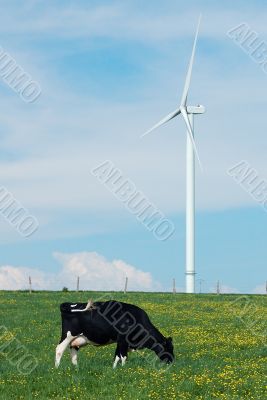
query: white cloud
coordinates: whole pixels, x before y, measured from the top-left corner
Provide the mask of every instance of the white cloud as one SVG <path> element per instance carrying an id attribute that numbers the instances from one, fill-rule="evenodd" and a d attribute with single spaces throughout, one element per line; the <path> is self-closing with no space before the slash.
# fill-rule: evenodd
<path id="1" fill-rule="evenodd" d="M 266 285 L 264 284 L 260 285 L 259 285 L 255 287 L 252 291 L 253 294 L 266 294 Z"/>
<path id="2" fill-rule="evenodd" d="M 220 293 L 223 294 L 237 294 L 241 292 L 237 289 L 233 287 L 226 285 L 220 285 Z M 217 291 L 217 287 L 215 287 L 215 286 L 210 289 L 211 294 L 212 293 L 216 293 Z"/>
<path id="3" fill-rule="evenodd" d="M 151 274 L 143 271 L 121 260 L 108 261 L 101 255 L 95 252 L 82 252 L 69 254 L 63 253 L 54 253 L 55 258 L 61 263 L 62 267 L 58 273 L 47 273 L 37 269 L 21 267 L 5 266 L 0 266 L 0 290 L 20 290 L 29 288 L 28 277 L 31 276 L 32 280 L 33 289 L 40 290 L 61 290 L 64 285 L 72 291 L 75 287 L 78 275 L 80 278 L 80 290 L 112 290 L 119 291 L 123 289 L 126 276 L 128 277 L 128 290 L 141 290 L 148 291 L 160 289 L 160 285 L 153 279 Z"/>
<path id="4" fill-rule="evenodd" d="M 0 290 L 21 290 L 29 288 L 29 275 L 34 283 L 34 287 L 36 290 L 40 290 L 48 288 L 52 283 L 52 279 L 53 277 L 46 273 L 36 269 L 21 267 L 16 267 L 7 265 L 0 267 Z"/>
<path id="5" fill-rule="evenodd" d="M 48 1 L 36 8 L 35 2 L 25 0 L 23 10 L 14 4 L 0 6 L 2 18 L 0 29 L 1 33 L 12 32 L 24 34 L 36 34 L 64 38 L 83 38 L 102 37 L 115 38 L 120 40 L 131 39 L 143 41 L 160 41 L 168 39 L 174 39 L 182 35 L 192 34 L 192 26 L 203 7 L 200 5 L 196 6 L 195 1 L 187 1 L 184 5 L 180 2 L 170 0 L 163 3 L 165 7 L 154 2 L 152 7 L 141 5 L 136 2 L 119 2 L 114 0 L 108 4 L 95 5 L 77 1 L 71 4 L 67 3 L 56 3 Z M 252 20 L 256 5 L 243 9 L 240 16 L 239 6 L 232 3 L 230 7 L 216 3 L 206 7 L 203 16 L 205 25 L 202 29 L 206 35 L 214 38 L 244 20 Z M 266 31 L 266 26 L 263 13 L 257 13 L 257 20 L 261 30 Z"/>
<path id="6" fill-rule="evenodd" d="M 73 216 L 69 234 L 85 235 L 95 233 L 100 225 L 77 226 L 78 213 L 90 214 L 117 213 L 119 226 L 126 211 L 89 172 L 92 167 L 109 158 L 165 215 L 185 211 L 185 128 L 181 121 L 176 121 L 140 141 L 139 135 L 176 106 L 178 85 L 181 92 L 195 27 L 194 15 L 199 14 L 195 8 L 177 6 L 170 0 L 168 7 L 141 7 L 136 3 L 112 2 L 108 5 L 88 7 L 79 2 L 64 6 L 48 2 L 38 8 L 33 1 L 27 1 L 25 8 L 0 6 L 0 31 L 9 35 L 4 45 L 25 69 L 40 81 L 43 92 L 38 102 L 30 107 L 8 89 L 0 98 L 3 132 L 1 143 L 3 156 L 0 162 L 0 180 L 40 221 L 39 236 L 52 239 L 65 236 L 67 231 L 63 221 L 62 212 Z M 235 45 L 226 35 L 227 30 L 241 21 L 234 6 L 218 10 L 210 6 L 204 14 L 190 95 L 207 106 L 207 114 L 196 120 L 196 138 L 205 173 L 201 175 L 197 167 L 197 210 L 222 210 L 233 207 L 260 207 L 226 173 L 227 169 L 242 159 L 246 159 L 259 170 L 263 179 L 267 177 L 265 149 L 267 141 L 264 112 L 265 102 L 265 76 L 258 66 Z M 83 71 L 77 72 L 73 66 L 74 84 L 66 78 L 64 66 L 68 65 L 58 47 L 73 60 L 82 54 L 85 62 L 91 50 L 87 37 L 113 38 L 114 48 L 123 39 L 130 47 L 133 39 L 141 41 L 147 46 L 153 38 L 153 48 L 157 47 L 158 57 L 153 53 L 147 59 L 133 47 L 131 52 L 136 59 L 129 68 L 142 71 L 135 82 L 126 89 L 118 75 L 110 76 L 114 68 L 106 68 L 96 79 L 100 90 L 92 93 Z M 25 39 L 23 47 L 16 47 L 11 39 L 13 33 L 35 34 L 36 48 Z M 19 239 L 14 231 L 14 238 L 7 225 L 0 226 L 1 238 Z M 101 75 L 111 77 L 110 82 L 116 82 L 116 89 L 121 95 L 118 101 L 112 85 L 101 84 Z M 52 36 L 55 41 L 63 41 L 53 49 L 41 44 Z M 263 13 L 250 25 L 255 29 L 262 29 Z M 233 53 L 239 56 L 238 68 L 230 63 Z M 79 43 L 82 36 L 86 38 L 87 47 L 81 50 Z M 84 78 L 83 93 L 76 89 Z M 204 48 L 210 38 L 212 46 L 208 51 Z M 109 219 L 102 230 L 110 229 Z M 161 38 L 169 43 L 162 47 Z M 92 52 L 91 63 L 95 56 Z"/>

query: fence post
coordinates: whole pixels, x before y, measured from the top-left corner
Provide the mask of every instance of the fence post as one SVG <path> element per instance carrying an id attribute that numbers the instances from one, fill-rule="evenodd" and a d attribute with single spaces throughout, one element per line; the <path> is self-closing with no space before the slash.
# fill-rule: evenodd
<path id="1" fill-rule="evenodd" d="M 176 294 L 176 282 L 174 277 L 173 280 L 173 294 Z"/>
<path id="2" fill-rule="evenodd" d="M 124 294 L 128 293 L 127 292 L 128 282 L 128 277 L 126 277 L 125 281 Z"/>
<path id="3" fill-rule="evenodd" d="M 32 293 L 32 285 L 31 276 L 29 276 L 29 293 Z"/>
<path id="4" fill-rule="evenodd" d="M 80 279 L 78 275 L 77 280 L 77 284 L 76 291 L 79 292 L 79 287 Z"/>
<path id="5" fill-rule="evenodd" d="M 196 280 L 199 282 L 199 292 L 201 295 L 202 291 L 202 283 L 206 282 L 205 281 L 204 279 L 200 278 Z"/>
<path id="6" fill-rule="evenodd" d="M 221 294 L 220 293 L 220 283 L 221 282 L 217 281 L 217 295 Z"/>

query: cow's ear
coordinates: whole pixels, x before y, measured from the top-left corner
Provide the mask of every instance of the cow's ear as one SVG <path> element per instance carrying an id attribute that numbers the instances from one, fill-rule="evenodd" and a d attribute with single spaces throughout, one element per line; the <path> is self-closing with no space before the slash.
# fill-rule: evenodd
<path id="1" fill-rule="evenodd" d="M 167 340 L 170 342 L 172 342 L 173 338 L 172 340 L 172 337 L 168 337 Z"/>

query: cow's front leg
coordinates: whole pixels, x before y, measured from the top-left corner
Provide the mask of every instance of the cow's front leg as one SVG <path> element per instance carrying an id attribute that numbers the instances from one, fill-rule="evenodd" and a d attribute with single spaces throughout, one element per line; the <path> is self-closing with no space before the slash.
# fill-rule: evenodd
<path id="1" fill-rule="evenodd" d="M 117 345 L 117 347 L 115 353 L 115 357 L 113 365 L 113 368 L 116 368 L 117 365 L 120 360 L 121 360 L 122 366 L 124 366 L 126 362 L 127 358 L 128 350 L 129 347 L 127 341 L 126 343 L 125 339 L 120 337 L 118 340 Z"/>
<path id="2" fill-rule="evenodd" d="M 126 341 L 123 341 L 120 346 L 120 354 L 122 365 L 123 367 L 125 364 L 127 359 L 128 353 L 128 345 Z"/>
<path id="3" fill-rule="evenodd" d="M 68 331 L 67 334 L 66 338 L 56 347 L 56 351 L 55 366 L 57 368 L 59 367 L 60 361 L 62 357 L 64 352 L 72 341 L 76 338 L 76 336 L 72 336 L 70 331 Z"/>
<path id="4" fill-rule="evenodd" d="M 119 344 L 118 342 L 116 347 L 115 354 L 113 365 L 113 368 L 116 368 L 117 365 L 120 360 L 120 353 L 119 348 Z"/>

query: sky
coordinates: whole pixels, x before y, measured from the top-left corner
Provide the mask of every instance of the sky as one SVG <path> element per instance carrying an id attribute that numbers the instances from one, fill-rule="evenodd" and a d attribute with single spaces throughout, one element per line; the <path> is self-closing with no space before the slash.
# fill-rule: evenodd
<path id="1" fill-rule="evenodd" d="M 179 104 L 199 13 L 202 17 L 188 101 L 188 105 L 204 104 L 206 113 L 195 118 L 195 134 L 203 171 L 196 165 L 196 290 L 213 292 L 218 280 L 224 293 L 265 293 L 267 249 L 267 213 L 248 187 L 240 184 L 227 171 L 243 160 L 257 172 L 259 181 L 267 181 L 266 151 L 267 147 L 266 98 L 267 76 L 260 63 L 226 33 L 243 23 L 254 31 L 260 41 L 267 43 L 266 2 L 260 1 L 146 1 L 37 1 L 25 0 L 22 7 L 20 1 L 0 2 L 0 46 L 41 87 L 41 95 L 33 102 L 27 102 L 0 77 L 0 183 L 39 223 L 38 229 L 28 237 L 21 235 L 0 210 L 0 289 L 24 289 L 28 287 L 28 276 L 32 276 L 33 288 L 61 290 L 63 286 L 74 289 L 79 275 L 81 290 L 123 290 L 125 276 L 129 276 L 128 290 L 162 291 L 171 290 L 173 277 L 179 291 L 185 291 L 185 164 L 186 134 L 182 119 L 177 118 L 148 136 L 139 138 L 145 131 Z M 91 171 L 107 159 L 121 172 L 122 177 L 135 185 L 149 203 L 155 205 L 176 230 L 167 240 L 159 240 Z"/>

